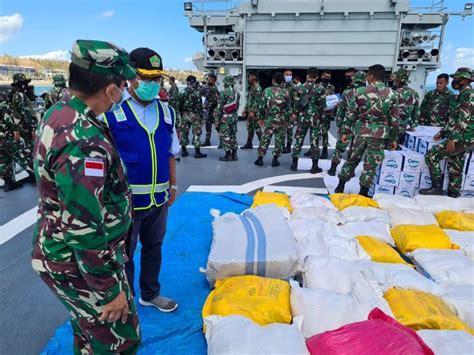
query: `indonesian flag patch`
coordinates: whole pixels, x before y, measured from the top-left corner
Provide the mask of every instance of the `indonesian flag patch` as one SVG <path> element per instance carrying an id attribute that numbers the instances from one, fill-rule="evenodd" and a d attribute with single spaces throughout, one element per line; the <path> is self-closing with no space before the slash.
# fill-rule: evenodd
<path id="1" fill-rule="evenodd" d="M 98 177 L 104 177 L 105 164 L 103 160 L 102 159 L 90 158 L 85 158 L 85 176 Z"/>

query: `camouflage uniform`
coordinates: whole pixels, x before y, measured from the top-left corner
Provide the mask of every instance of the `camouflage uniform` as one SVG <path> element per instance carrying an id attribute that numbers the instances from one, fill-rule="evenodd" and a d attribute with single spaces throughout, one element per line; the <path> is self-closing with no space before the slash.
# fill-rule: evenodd
<path id="1" fill-rule="evenodd" d="M 407 82 L 409 82 L 409 78 L 410 72 L 403 69 L 401 69 L 394 73 L 393 77 L 397 78 L 403 82 L 404 86 L 400 87 L 395 90 L 398 95 L 399 106 L 400 122 L 400 128 L 399 132 L 400 136 L 405 135 L 407 128 L 416 128 L 418 125 L 418 121 L 420 112 L 419 107 L 419 96 L 417 92 L 406 85 Z"/>
<path id="2" fill-rule="evenodd" d="M 330 122 L 334 117 L 336 112 L 336 108 L 332 110 L 328 110 L 324 111 L 321 122 L 321 128 L 322 144 L 323 148 L 327 148 L 329 145 L 329 138 Z M 331 83 L 326 84 L 322 82 L 320 84 L 324 90 L 325 93 L 324 98 L 325 100 L 327 96 L 335 94 L 335 88 Z"/>
<path id="3" fill-rule="evenodd" d="M 426 126 L 435 126 L 444 127 L 449 119 L 449 109 L 451 101 L 455 100 L 455 96 L 448 88 L 445 91 L 441 93 L 436 90 L 434 90 L 427 92 L 422 103 L 420 107 L 420 111 L 419 124 Z"/>
<path id="4" fill-rule="evenodd" d="M 448 159 L 449 183 L 448 192 L 453 195 L 459 195 L 463 177 L 463 171 L 466 155 L 473 149 L 474 145 L 474 90 L 469 87 L 465 87 L 459 94 L 456 100 L 452 102 L 449 119 L 447 123 L 440 133 L 442 137 L 455 142 L 455 148 L 453 152 L 446 152 L 447 140 L 433 147 L 425 156 L 425 160 L 430 172 L 433 184 L 441 185 L 442 173 L 439 162 L 444 159 Z M 460 68 L 454 75 L 455 78 L 470 78 L 474 77 L 474 73 L 467 68 Z"/>
<path id="5" fill-rule="evenodd" d="M 289 108 L 286 114 L 287 118 L 286 125 L 286 137 L 287 147 L 291 147 L 293 139 L 293 133 L 294 135 L 293 129 L 296 123 L 292 117 L 293 114 L 298 112 L 295 108 L 297 103 L 298 96 L 297 88 L 296 84 L 292 81 L 288 83 L 283 83 L 282 86 L 288 93 L 289 97 Z"/>
<path id="6" fill-rule="evenodd" d="M 28 82 L 23 74 L 15 74 L 14 79 L 14 87 L 11 98 L 11 106 L 14 119 L 17 123 L 20 134 L 24 140 L 27 148 L 31 151 L 33 150 L 34 142 L 34 136 L 38 122 L 38 120 L 34 111 L 31 103 L 26 93 L 26 87 L 23 91 L 16 83 L 20 83 L 24 80 Z"/>
<path id="7" fill-rule="evenodd" d="M 261 139 L 262 135 L 262 127 L 259 122 L 260 118 L 259 113 L 259 108 L 262 92 L 262 88 L 258 82 L 253 85 L 249 86 L 247 102 L 244 110 L 247 114 L 247 122 L 248 136 L 247 143 L 251 144 L 255 133 L 256 133 L 259 140 Z M 253 113 L 253 117 L 250 117 L 249 113 Z"/>
<path id="8" fill-rule="evenodd" d="M 140 343 L 139 323 L 134 301 L 124 270 L 124 264 L 127 260 L 125 246 L 132 219 L 132 196 L 122 164 L 110 132 L 105 123 L 98 120 L 95 113 L 79 98 L 74 97 L 67 102 L 58 102 L 53 110 L 47 111 L 38 129 L 38 136 L 34 152 L 37 181 L 40 201 L 33 245 L 32 260 L 33 268 L 71 314 L 74 337 L 74 354 L 102 354 L 109 353 L 136 354 Z M 106 42 L 77 40 L 73 45 L 71 61 L 75 64 L 101 74 L 118 74 L 129 80 L 134 77 L 134 70 L 127 65 L 129 56 L 125 51 Z M 130 310 L 125 325 L 121 321 L 111 322 L 100 322 L 99 318 L 105 306 L 116 298 L 123 290 Z"/>
<path id="9" fill-rule="evenodd" d="M 180 95 L 178 87 L 175 83 L 170 86 L 170 87 L 167 94 L 168 94 L 169 100 L 169 105 L 174 109 L 175 113 L 175 125 L 179 130 L 181 123 L 181 121 L 179 111 L 179 95 Z"/>
<path id="10" fill-rule="evenodd" d="M 338 107 L 336 115 L 336 124 L 338 131 L 338 138 L 335 150 L 332 157 L 332 165 L 336 166 L 340 164 L 342 156 L 345 152 L 353 137 L 353 134 L 351 134 L 347 137 L 348 141 L 344 144 L 341 140 L 341 127 L 343 126 L 346 114 L 347 107 L 349 102 L 354 95 L 357 88 L 365 86 L 366 82 L 366 74 L 362 71 L 358 71 L 353 78 L 353 84 L 349 85 L 342 95 L 341 101 Z"/>
<path id="11" fill-rule="evenodd" d="M 206 142 L 210 142 L 212 131 L 212 125 L 218 123 L 217 107 L 219 103 L 220 97 L 219 91 L 215 85 L 213 86 L 206 84 L 201 90 L 201 96 L 206 98 L 205 102 L 204 109 L 205 122 L 206 132 Z"/>
<path id="12" fill-rule="evenodd" d="M 46 111 L 58 101 L 68 101 L 72 95 L 69 90 L 66 86 L 66 82 L 65 78 L 61 75 L 55 75 L 53 78 L 54 85 L 51 89 L 46 95 L 44 99 Z"/>
<path id="13" fill-rule="evenodd" d="M 299 158 L 301 155 L 301 151 L 307 131 L 310 131 L 311 156 L 313 160 L 319 159 L 319 143 L 318 145 L 322 115 L 324 111 L 326 103 L 324 99 L 324 89 L 313 80 L 308 79 L 304 85 L 304 89 L 307 93 L 308 97 L 308 104 L 305 109 L 301 110 L 298 116 L 298 123 L 295 135 L 295 144 L 293 150 L 293 158 Z"/>
<path id="14" fill-rule="evenodd" d="M 181 125 L 181 145 L 185 147 L 189 144 L 189 131 L 192 126 L 193 140 L 193 144 L 195 148 L 200 148 L 201 144 L 200 140 L 202 132 L 203 117 L 202 114 L 202 105 L 199 86 L 197 82 L 193 87 L 187 87 L 180 93 L 180 110 L 182 122 Z"/>
<path id="15" fill-rule="evenodd" d="M 237 141 L 237 126 L 238 120 L 237 109 L 231 113 L 225 113 L 224 110 L 225 106 L 237 102 L 238 105 L 238 95 L 234 88 L 234 79 L 231 75 L 224 78 L 224 90 L 221 91 L 218 106 L 216 110 L 216 116 L 219 121 L 219 126 L 220 138 L 222 142 L 224 150 L 227 152 L 234 150 L 238 148 Z"/>
<path id="16" fill-rule="evenodd" d="M 261 117 L 264 117 L 264 133 L 263 133 L 258 152 L 258 156 L 262 158 L 265 156 L 267 150 L 273 135 L 275 135 L 275 148 L 273 152 L 273 157 L 279 157 L 282 153 L 284 147 L 285 133 L 287 126 L 287 114 L 290 109 L 290 96 L 287 90 L 283 89 L 281 85 L 275 84 L 273 86 L 265 89 L 262 95 L 261 101 L 260 112 Z"/>
<path id="17" fill-rule="evenodd" d="M 392 90 L 379 81 L 364 87 L 356 88 L 354 94 L 348 103 L 344 122 L 341 129 L 341 134 L 348 135 L 354 133 L 355 137 L 350 154 L 339 175 L 339 179 L 346 182 L 350 180 L 354 175 L 355 170 L 365 153 L 364 169 L 360 178 L 360 185 L 368 189 L 372 183 L 375 176 L 377 167 L 380 165 L 384 158 L 385 140 L 396 141 L 398 136 L 399 124 L 398 95 Z"/>

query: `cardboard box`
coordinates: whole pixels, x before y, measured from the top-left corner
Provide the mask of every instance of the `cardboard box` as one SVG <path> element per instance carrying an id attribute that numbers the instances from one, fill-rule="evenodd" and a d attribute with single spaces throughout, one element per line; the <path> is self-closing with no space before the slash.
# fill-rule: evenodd
<path id="1" fill-rule="evenodd" d="M 377 184 L 373 184 L 371 187 L 372 195 L 376 193 L 388 194 L 393 195 L 395 192 L 395 187 L 391 187 L 381 186 Z"/>
<path id="2" fill-rule="evenodd" d="M 417 139 L 416 135 L 412 134 L 412 132 L 411 131 L 408 135 L 407 145 L 406 145 L 409 150 L 415 151 L 416 147 L 416 143 Z"/>
<path id="3" fill-rule="evenodd" d="M 384 153 L 385 157 L 381 164 L 380 169 L 382 171 L 388 171 L 397 172 L 401 171 L 401 169 L 403 165 L 403 161 L 404 157 L 401 151 L 393 151 L 385 150 Z"/>
<path id="4" fill-rule="evenodd" d="M 449 182 L 449 175 L 446 171 L 446 173 L 444 173 L 443 178 L 443 191 L 447 191 L 448 190 Z"/>
<path id="5" fill-rule="evenodd" d="M 408 151 L 404 151 L 400 153 L 404 156 L 402 168 L 402 172 L 422 172 L 424 168 L 425 164 L 423 155 L 413 152 Z"/>
<path id="6" fill-rule="evenodd" d="M 419 189 L 428 189 L 432 187 L 432 181 L 429 173 L 422 172 L 420 179 Z"/>
<path id="7" fill-rule="evenodd" d="M 472 175 L 467 175 L 464 177 L 463 188 L 464 191 L 474 191 L 474 174 Z"/>
<path id="8" fill-rule="evenodd" d="M 399 185 L 402 186 L 411 186 L 417 188 L 419 187 L 421 172 L 401 172 L 400 174 Z"/>
<path id="9" fill-rule="evenodd" d="M 461 197 L 463 197 L 474 198 L 474 191 L 461 191 Z"/>
<path id="10" fill-rule="evenodd" d="M 466 158 L 465 165 L 465 169 L 464 171 L 466 175 L 474 175 L 474 155 L 472 151 Z"/>
<path id="11" fill-rule="evenodd" d="M 400 195 L 406 197 L 415 197 L 416 187 L 413 186 L 401 185 L 399 187 L 395 188 L 395 193 L 396 195 Z"/>
<path id="12" fill-rule="evenodd" d="M 434 146 L 438 145 L 441 142 L 435 141 L 433 141 L 432 138 L 426 137 L 422 137 L 418 138 L 417 143 L 416 152 L 422 155 L 426 155 L 427 152 Z"/>
<path id="13" fill-rule="evenodd" d="M 389 170 L 387 171 L 380 170 L 378 174 L 377 173 L 377 177 L 376 181 L 378 185 L 388 187 L 396 187 L 399 185 L 400 179 L 400 172 L 394 171 Z"/>

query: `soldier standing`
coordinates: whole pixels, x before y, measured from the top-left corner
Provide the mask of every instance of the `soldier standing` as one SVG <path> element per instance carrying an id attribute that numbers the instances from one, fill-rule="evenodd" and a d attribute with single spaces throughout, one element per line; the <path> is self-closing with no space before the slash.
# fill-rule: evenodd
<path id="1" fill-rule="evenodd" d="M 442 186 L 442 172 L 440 168 L 440 161 L 444 159 L 449 159 L 448 163 L 449 179 L 448 196 L 453 197 L 459 197 L 460 193 L 463 175 L 463 170 L 466 154 L 473 150 L 474 144 L 474 90 L 469 86 L 474 77 L 474 72 L 468 68 L 462 67 L 457 70 L 455 74 L 451 75 L 453 79 L 452 86 L 454 90 L 459 90 L 459 94 L 456 100 L 452 102 L 452 109 L 451 109 L 448 122 L 440 132 L 433 137 L 436 140 L 446 139 L 442 143 L 433 147 L 425 156 L 425 160 L 430 172 L 432 183 L 432 188 L 420 190 L 419 193 L 423 195 L 443 195 Z"/>
<path id="2" fill-rule="evenodd" d="M 169 98 L 169 105 L 174 109 L 175 113 L 175 125 L 179 136 L 180 132 L 180 125 L 181 123 L 179 111 L 179 89 L 176 83 L 176 81 L 175 77 L 171 76 L 170 78 L 169 76 L 169 84 L 170 86 L 167 93 Z"/>
<path id="3" fill-rule="evenodd" d="M 49 110 L 41 121 L 34 152 L 35 162 L 35 172 L 38 179 L 39 207 L 32 254 L 32 265 L 43 281 L 72 315 L 71 323 L 74 331 L 74 354 L 136 354 L 140 344 L 139 322 L 135 304 L 125 272 L 124 264 L 127 260 L 125 247 L 132 220 L 132 196 L 122 163 L 109 130 L 97 117 L 105 112 L 120 109 L 126 80 L 135 78 L 135 71 L 128 65 L 129 59 L 127 52 L 111 43 L 87 40 L 77 40 L 73 45 L 69 70 L 69 83 L 73 97 L 67 102 L 59 102 L 53 110 Z"/>
<path id="4" fill-rule="evenodd" d="M 53 88 L 46 94 L 44 99 L 45 103 L 45 109 L 47 110 L 57 102 L 60 101 L 67 101 L 71 96 L 70 92 L 66 85 L 66 81 L 63 75 L 59 74 L 53 76 Z"/>
<path id="5" fill-rule="evenodd" d="M 208 154 L 204 154 L 200 152 L 201 142 L 200 142 L 202 131 L 202 106 L 199 83 L 194 75 L 189 75 L 186 80 L 188 86 L 180 93 L 180 110 L 182 122 L 181 127 L 181 141 L 182 151 L 181 156 L 186 157 L 189 155 L 186 147 L 189 143 L 189 131 L 192 126 L 193 140 L 193 144 L 195 149 L 195 153 L 194 157 L 197 159 L 202 158 L 206 158 Z"/>
<path id="6" fill-rule="evenodd" d="M 243 149 L 253 149 L 253 139 L 255 132 L 260 142 L 262 135 L 262 127 L 260 123 L 259 109 L 260 101 L 262 93 L 262 89 L 259 83 L 257 73 L 250 73 L 248 79 L 249 86 L 248 91 L 248 96 L 246 105 L 244 110 L 243 115 L 247 120 L 247 128 L 248 132 L 247 143 L 240 148 Z"/>
<path id="7" fill-rule="evenodd" d="M 291 152 L 291 147 L 293 139 L 293 129 L 296 123 L 297 117 L 297 111 L 296 107 L 297 99 L 297 92 L 295 83 L 293 79 L 293 72 L 290 70 L 285 70 L 283 74 L 284 78 L 283 88 L 288 92 L 289 96 L 289 108 L 287 112 L 286 133 L 286 147 L 284 143 L 283 155 Z"/>
<path id="8" fill-rule="evenodd" d="M 397 142 L 399 126 L 398 95 L 391 89 L 384 84 L 385 68 L 381 65 L 370 66 L 367 78 L 369 86 L 357 88 L 348 104 L 345 119 L 341 131 L 341 143 L 348 144 L 348 136 L 354 133 L 355 137 L 351 152 L 339 175 L 339 183 L 335 190 L 336 193 L 343 193 L 345 185 L 354 175 L 355 170 L 365 153 L 364 169 L 360 178 L 360 194 L 366 196 L 375 176 L 377 168 L 384 159 L 385 140 L 391 141 L 389 145 L 392 150 L 397 149 Z"/>
<path id="9" fill-rule="evenodd" d="M 283 75 L 280 71 L 273 75 L 272 86 L 265 89 L 262 95 L 260 111 L 261 117 L 264 117 L 265 123 L 265 129 L 259 147 L 257 160 L 255 161 L 255 165 L 259 166 L 263 166 L 263 158 L 265 155 L 273 135 L 275 135 L 275 148 L 273 152 L 273 156 L 272 167 L 280 166 L 278 159 L 281 155 L 284 147 L 285 132 L 287 125 L 287 113 L 290 108 L 290 98 L 288 92 L 282 88 L 283 79 Z"/>
<path id="10" fill-rule="evenodd" d="M 328 157 L 329 133 L 331 120 L 334 118 L 337 108 L 330 109 L 326 108 L 323 115 L 321 125 L 321 132 L 323 149 L 320 158 L 323 159 L 327 159 Z M 332 74 L 330 70 L 324 69 L 321 73 L 321 85 L 325 91 L 325 98 L 330 95 L 335 95 L 335 87 L 330 83 Z"/>
<path id="11" fill-rule="evenodd" d="M 203 147 L 207 147 L 211 145 L 212 126 L 218 126 L 218 119 L 216 116 L 216 111 L 219 101 L 220 97 L 219 92 L 216 86 L 216 78 L 215 74 L 211 73 L 207 77 L 206 83 L 201 90 L 201 96 L 205 98 L 204 103 L 204 108 L 205 116 L 206 138 Z"/>
<path id="12" fill-rule="evenodd" d="M 225 152 L 225 156 L 218 159 L 221 161 L 238 161 L 237 152 L 238 147 L 237 142 L 237 130 L 238 116 L 237 116 L 239 100 L 239 96 L 234 87 L 235 84 L 233 76 L 226 76 L 224 79 L 224 89 L 220 94 L 219 104 L 217 110 L 217 117 L 219 121 L 218 127 L 219 127 L 220 136 Z"/>
<path id="13" fill-rule="evenodd" d="M 419 110 L 419 96 L 417 92 L 409 87 L 408 87 L 410 72 L 404 69 L 401 69 L 392 74 L 393 82 L 391 86 L 396 91 L 399 96 L 400 131 L 399 129 L 400 141 L 403 137 L 407 130 L 412 131 L 418 126 Z"/>
<path id="14" fill-rule="evenodd" d="M 340 104 L 338 107 L 336 115 L 336 125 L 338 129 L 338 138 L 334 152 L 332 157 L 331 166 L 328 171 L 328 175 L 335 176 L 337 167 L 340 163 L 342 156 L 346 150 L 353 137 L 353 134 L 350 134 L 347 138 L 347 142 L 343 143 L 341 140 L 342 135 L 341 133 L 341 129 L 344 124 L 346 114 L 347 106 L 350 100 L 355 93 L 356 89 L 360 87 L 365 86 L 367 77 L 366 78 L 366 73 L 362 71 L 359 71 L 353 75 L 352 81 L 343 93 Z"/>
<path id="15" fill-rule="evenodd" d="M 300 89 L 302 93 L 299 100 L 299 108 L 298 123 L 295 135 L 295 144 L 293 150 L 293 161 L 291 167 L 291 171 L 297 171 L 298 161 L 306 134 L 309 129 L 310 135 L 312 166 L 310 173 L 315 174 L 323 171 L 318 167 L 319 153 L 319 135 L 322 115 L 325 107 L 324 90 L 322 86 L 315 84 L 318 77 L 318 72 L 316 68 L 309 68 L 306 82 L 304 85 L 304 90 Z"/>
<path id="16" fill-rule="evenodd" d="M 451 101 L 455 100 L 455 95 L 448 89 L 449 79 L 449 75 L 444 73 L 437 76 L 436 89 L 431 91 L 427 92 L 420 107 L 420 111 L 419 124 L 426 126 L 431 126 L 444 127 L 449 119 L 449 110 Z"/>

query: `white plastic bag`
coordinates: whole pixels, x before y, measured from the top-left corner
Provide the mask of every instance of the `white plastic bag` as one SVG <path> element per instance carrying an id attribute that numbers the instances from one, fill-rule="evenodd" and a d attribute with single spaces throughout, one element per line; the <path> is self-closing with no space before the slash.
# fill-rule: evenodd
<path id="1" fill-rule="evenodd" d="M 445 229 L 446 235 L 447 233 L 452 242 L 459 246 L 464 253 L 472 260 L 474 260 L 474 233 L 471 231 L 459 231 L 455 230 Z"/>
<path id="2" fill-rule="evenodd" d="M 341 211 L 346 223 L 355 222 L 378 222 L 387 224 L 391 223 L 387 212 L 381 209 L 372 207 L 350 206 Z"/>
<path id="3" fill-rule="evenodd" d="M 406 208 L 411 209 L 423 209 L 415 200 L 411 198 L 398 195 L 378 194 L 374 194 L 373 198 L 379 205 L 380 208 L 385 210 L 394 209 L 402 209 Z"/>
<path id="4" fill-rule="evenodd" d="M 204 319 L 206 327 L 206 338 L 208 345 L 208 355 L 272 355 L 276 354 L 299 355 L 309 355 L 303 335 L 301 333 L 302 321 L 302 317 L 297 317 L 293 319 L 293 325 L 275 323 L 265 326 L 261 326 L 246 317 L 234 315 L 225 317 L 215 316 L 210 316 Z"/>
<path id="5" fill-rule="evenodd" d="M 390 218 L 390 223 L 393 227 L 399 225 L 407 224 L 414 225 L 434 225 L 438 226 L 438 222 L 434 215 L 424 210 L 414 209 L 391 209 L 387 211 Z"/>
<path id="6" fill-rule="evenodd" d="M 319 196 L 313 194 L 307 193 L 296 192 L 291 196 L 290 201 L 293 209 L 311 207 L 317 208 L 321 207 L 328 208 L 336 210 L 335 206 L 332 203 L 329 199 Z"/>
<path id="7" fill-rule="evenodd" d="M 333 224 L 333 225 L 337 225 L 345 222 L 343 215 L 338 211 L 334 209 L 322 207 L 317 208 L 315 207 L 305 207 L 303 208 L 298 208 L 294 209 L 292 216 L 292 220 L 299 219 L 312 219 Z"/>
<path id="8" fill-rule="evenodd" d="M 469 334 L 468 332 L 460 330 L 419 330 L 417 333 L 423 340 L 433 351 L 437 355 L 463 355 L 472 354 L 474 349 L 474 337 Z"/>
<path id="9" fill-rule="evenodd" d="M 440 295 L 441 297 L 446 303 L 452 307 L 460 319 L 472 328 L 474 328 L 474 286 L 467 285 L 469 286 L 453 286 L 447 287 L 446 291 Z"/>
<path id="10" fill-rule="evenodd" d="M 338 226 L 339 229 L 350 238 L 354 238 L 358 236 L 368 236 L 376 238 L 380 240 L 393 246 L 395 245 L 395 243 L 391 236 L 390 231 L 389 225 L 384 223 L 376 222 L 351 222 Z"/>
<path id="11" fill-rule="evenodd" d="M 435 214 L 435 213 L 447 210 L 456 211 L 462 211 L 472 206 L 469 202 L 473 199 L 465 198 L 461 199 L 457 198 L 453 198 L 446 196 L 420 195 L 416 195 L 415 198 L 416 202 L 425 210 L 431 213 Z"/>

